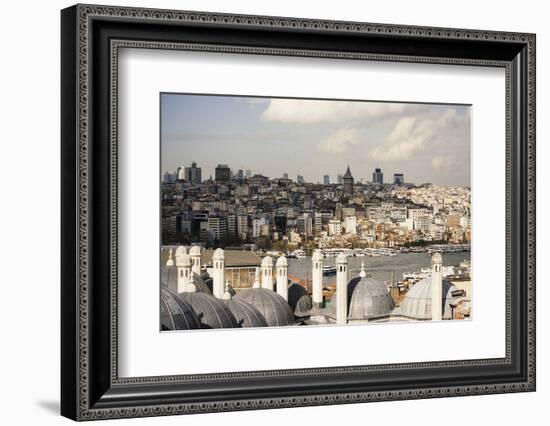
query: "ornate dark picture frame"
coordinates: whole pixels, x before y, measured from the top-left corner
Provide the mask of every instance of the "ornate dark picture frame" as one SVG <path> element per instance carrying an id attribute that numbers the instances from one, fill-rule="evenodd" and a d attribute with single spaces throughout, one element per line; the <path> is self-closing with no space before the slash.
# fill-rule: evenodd
<path id="1" fill-rule="evenodd" d="M 61 383 L 61 414 L 75 420 L 83 420 L 255 409 L 529 391 L 535 391 L 535 35 L 531 34 L 346 22 L 83 5 L 77 5 L 61 11 L 62 43 L 62 110 L 61 129 L 62 184 Z M 506 70 L 506 197 L 506 354 L 505 358 L 387 365 L 338 367 L 178 376 L 119 378 L 117 361 L 117 51 L 124 47 L 173 49 L 313 57 L 502 67 Z"/>

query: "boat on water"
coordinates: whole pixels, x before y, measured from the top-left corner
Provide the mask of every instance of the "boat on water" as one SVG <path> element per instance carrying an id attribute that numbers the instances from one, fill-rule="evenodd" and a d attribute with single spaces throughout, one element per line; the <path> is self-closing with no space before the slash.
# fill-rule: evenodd
<path id="1" fill-rule="evenodd" d="M 336 266 L 332 265 L 333 266 L 328 265 L 324 265 L 322 269 L 322 272 L 324 276 L 332 275 L 336 274 L 337 271 Z"/>
<path id="2" fill-rule="evenodd" d="M 298 259 L 302 259 L 306 258 L 306 254 L 305 250 L 299 249 L 295 250 L 294 249 L 293 256 L 294 256 Z"/>

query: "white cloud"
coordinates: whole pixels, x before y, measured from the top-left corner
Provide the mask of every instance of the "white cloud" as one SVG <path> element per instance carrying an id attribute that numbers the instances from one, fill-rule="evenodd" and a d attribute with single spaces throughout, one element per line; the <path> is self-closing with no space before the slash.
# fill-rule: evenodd
<path id="1" fill-rule="evenodd" d="M 431 162 L 433 170 L 442 170 L 450 168 L 454 163 L 453 159 L 450 158 L 445 156 L 437 156 L 433 158 L 432 158 Z"/>
<path id="2" fill-rule="evenodd" d="M 334 123 L 355 122 L 372 118 L 382 118 L 386 116 L 394 116 L 414 107 L 413 105 L 405 104 L 374 102 L 329 101 L 311 100 L 289 99 L 272 99 L 268 107 L 263 113 L 261 117 L 262 121 L 267 121 L 297 124 Z"/>
<path id="3" fill-rule="evenodd" d="M 456 110 L 448 108 L 443 114 L 432 114 L 425 116 L 409 116 L 401 118 L 396 124 L 391 132 L 385 139 L 382 144 L 373 149 L 370 154 L 374 159 L 382 161 L 390 160 L 404 160 L 409 159 L 419 152 L 425 151 L 428 147 L 445 139 L 464 119 L 457 116 Z"/>
<path id="4" fill-rule="evenodd" d="M 320 143 L 318 147 L 320 151 L 336 154 L 346 152 L 359 143 L 360 132 L 359 129 L 346 127 L 338 130 L 334 133 L 330 135 Z"/>

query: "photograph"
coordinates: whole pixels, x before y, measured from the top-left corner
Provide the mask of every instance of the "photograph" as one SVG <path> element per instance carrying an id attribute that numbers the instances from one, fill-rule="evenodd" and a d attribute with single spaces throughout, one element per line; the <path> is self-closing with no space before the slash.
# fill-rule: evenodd
<path id="1" fill-rule="evenodd" d="M 386 101 L 315 99 L 175 93 L 160 93 L 160 206 L 161 210 L 160 277 L 160 331 L 209 329 L 358 324 L 396 322 L 453 321 L 472 320 L 471 209 L 471 105 L 391 102 Z"/>

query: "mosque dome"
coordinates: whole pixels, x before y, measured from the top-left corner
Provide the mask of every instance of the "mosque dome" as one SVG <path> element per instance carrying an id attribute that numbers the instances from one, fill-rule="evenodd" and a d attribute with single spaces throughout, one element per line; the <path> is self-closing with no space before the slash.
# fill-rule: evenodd
<path id="1" fill-rule="evenodd" d="M 259 310 L 249 303 L 243 300 L 235 299 L 225 300 L 224 302 L 236 319 L 239 327 L 243 328 L 260 327 L 268 327 L 266 320 Z"/>
<path id="2" fill-rule="evenodd" d="M 411 287 L 407 293 L 397 313 L 406 317 L 419 320 L 430 320 L 432 316 L 431 308 L 432 302 L 431 290 L 432 284 L 431 276 L 418 282 Z M 442 281 L 442 319 L 451 319 L 452 314 L 452 310 L 450 305 L 454 299 L 451 292 L 458 290 L 456 286 L 444 278 Z"/>
<path id="3" fill-rule="evenodd" d="M 286 326 L 295 324 L 295 318 L 289 305 L 283 297 L 273 291 L 263 288 L 251 288 L 238 292 L 232 300 L 242 300 L 254 306 L 264 317 L 268 326 Z"/>
<path id="4" fill-rule="evenodd" d="M 236 319 L 227 306 L 222 300 L 218 299 L 211 295 L 199 292 L 179 293 L 179 297 L 189 303 L 197 315 L 200 322 L 201 328 L 235 328 L 239 326 Z"/>
<path id="5" fill-rule="evenodd" d="M 284 255 L 282 256 L 281 256 L 277 259 L 276 264 L 277 267 L 284 267 L 288 266 L 288 262 L 286 257 Z"/>
<path id="6" fill-rule="evenodd" d="M 179 296 L 176 292 L 164 286 L 161 286 L 160 311 L 161 326 L 163 330 L 184 330 L 197 329 L 201 328 L 197 315 L 190 304 Z"/>
<path id="7" fill-rule="evenodd" d="M 177 289 L 177 283 L 178 279 L 176 266 L 161 266 L 161 283 L 171 289 Z M 192 273 L 192 280 L 196 287 L 196 291 L 208 294 L 212 293 L 206 281 L 200 275 L 196 273 Z"/>
<path id="8" fill-rule="evenodd" d="M 302 317 L 308 315 L 312 308 L 312 300 L 304 287 L 297 283 L 292 282 L 288 287 L 288 303 L 291 309 L 296 316 Z"/>
<path id="9" fill-rule="evenodd" d="M 380 318 L 388 317 L 394 308 L 394 303 L 384 283 L 370 277 L 358 277 L 349 281 L 347 288 L 348 304 L 348 320 L 370 320 Z M 337 297 L 336 292 L 331 299 L 331 314 L 336 315 Z"/>
<path id="10" fill-rule="evenodd" d="M 273 260 L 270 256 L 266 256 L 262 259 L 261 264 L 261 266 L 264 267 L 272 267 L 273 265 Z"/>
<path id="11" fill-rule="evenodd" d="M 200 256 L 201 254 L 201 250 L 199 246 L 193 246 L 190 248 L 189 255 L 192 256 Z"/>
<path id="12" fill-rule="evenodd" d="M 312 261 L 319 261 L 323 260 L 323 256 L 324 258 L 322 251 L 318 249 L 317 249 L 313 251 L 312 257 Z"/>

